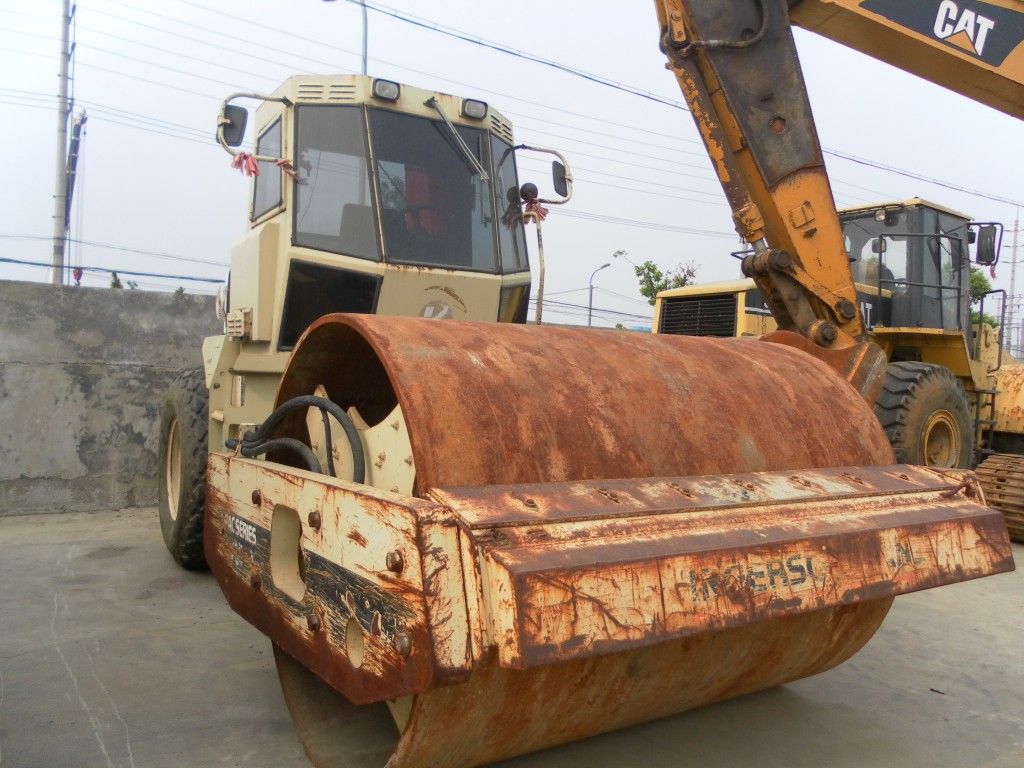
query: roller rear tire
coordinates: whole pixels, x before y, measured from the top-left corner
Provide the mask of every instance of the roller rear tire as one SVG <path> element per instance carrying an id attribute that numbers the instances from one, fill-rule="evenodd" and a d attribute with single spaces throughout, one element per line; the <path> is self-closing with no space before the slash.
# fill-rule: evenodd
<path id="1" fill-rule="evenodd" d="M 183 567 L 190 570 L 202 570 L 207 568 L 203 547 L 203 521 L 205 502 L 205 481 L 208 447 L 208 394 L 202 369 L 188 369 L 178 374 L 169 387 L 161 412 L 158 495 L 159 516 L 164 542 L 173 558 Z"/>
<path id="2" fill-rule="evenodd" d="M 969 468 L 972 464 L 974 448 L 972 421 L 965 393 L 958 379 L 947 369 L 941 366 L 909 361 L 889 363 L 885 384 L 875 406 L 875 411 L 889 439 L 898 462 L 928 466 Z"/>

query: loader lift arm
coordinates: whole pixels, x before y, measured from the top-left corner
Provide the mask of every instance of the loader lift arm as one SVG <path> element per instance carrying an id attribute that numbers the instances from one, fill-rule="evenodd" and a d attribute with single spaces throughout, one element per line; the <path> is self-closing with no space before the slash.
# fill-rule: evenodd
<path id="1" fill-rule="evenodd" d="M 886 367 L 874 344 L 867 340 L 840 225 L 793 38 L 790 20 L 1008 113 L 1021 116 L 1024 103 L 1024 3 L 1014 0 L 972 11 L 950 2 L 895 3 L 888 0 L 806 0 L 786 4 L 780 0 L 740 0 L 714 3 L 685 0 L 656 0 L 663 50 L 683 92 L 730 205 L 737 232 L 755 251 L 743 261 L 743 273 L 755 280 L 782 332 L 774 340 L 793 344 L 829 361 L 872 402 Z M 981 12 L 1000 17 L 999 38 L 995 37 L 994 22 Z"/>

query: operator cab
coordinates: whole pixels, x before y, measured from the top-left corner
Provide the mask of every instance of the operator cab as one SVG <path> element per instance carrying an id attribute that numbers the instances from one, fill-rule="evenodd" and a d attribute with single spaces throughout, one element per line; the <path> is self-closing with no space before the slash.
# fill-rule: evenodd
<path id="1" fill-rule="evenodd" d="M 969 216 L 918 198 L 906 201 L 841 209 L 839 214 L 865 327 L 869 330 L 884 328 L 923 329 L 964 332 L 970 345 L 973 334 L 970 310 L 970 263 L 989 267 L 997 262 L 1002 232 L 1001 224 L 972 222 Z M 760 336 L 777 328 L 762 294 L 751 279 L 691 286 L 660 292 L 656 301 L 654 331 L 658 333 L 705 336 Z M 732 255 L 742 258 L 752 251 L 740 251 Z"/>
<path id="2" fill-rule="evenodd" d="M 260 98 L 254 156 L 231 152 L 254 165 L 249 235 L 232 250 L 232 287 L 226 308 L 228 335 L 250 341 L 268 341 L 278 350 L 290 350 L 307 327 L 324 314 L 347 312 L 525 322 L 530 294 L 530 272 L 511 124 L 488 104 L 367 76 L 293 76 L 270 96 L 239 94 L 227 99 L 220 124 L 237 135 L 246 113 L 228 101 L 245 96 Z M 569 175 L 561 163 L 555 163 L 555 190 Z M 273 281 L 252 276 L 273 273 Z"/>
<path id="3" fill-rule="evenodd" d="M 996 226 L 975 224 L 966 214 L 917 198 L 908 201 L 843 209 L 840 215 L 852 271 L 868 327 L 930 328 L 970 333 L 970 244 L 977 242 L 975 262 L 989 266 L 997 260 L 996 242 L 991 232 Z"/>

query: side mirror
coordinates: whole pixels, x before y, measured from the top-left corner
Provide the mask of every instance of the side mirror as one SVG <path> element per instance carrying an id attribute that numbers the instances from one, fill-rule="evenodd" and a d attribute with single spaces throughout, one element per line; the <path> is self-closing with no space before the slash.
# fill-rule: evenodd
<path id="1" fill-rule="evenodd" d="M 560 197 L 568 197 L 568 180 L 565 165 L 561 162 L 556 160 L 552 162 L 552 173 L 553 189 Z"/>
<path id="2" fill-rule="evenodd" d="M 873 239 L 871 244 L 872 252 L 876 254 L 883 253 L 887 250 L 887 244 L 885 238 L 877 238 Z"/>
<path id="3" fill-rule="evenodd" d="M 230 147 L 236 147 L 240 146 L 244 138 L 248 115 L 247 110 L 243 107 L 229 104 L 224 106 L 221 124 L 219 128 L 225 144 Z"/>
<path id="4" fill-rule="evenodd" d="M 978 226 L 977 231 L 975 262 L 980 265 L 985 266 L 992 266 L 998 261 L 998 227 L 993 224 Z"/>

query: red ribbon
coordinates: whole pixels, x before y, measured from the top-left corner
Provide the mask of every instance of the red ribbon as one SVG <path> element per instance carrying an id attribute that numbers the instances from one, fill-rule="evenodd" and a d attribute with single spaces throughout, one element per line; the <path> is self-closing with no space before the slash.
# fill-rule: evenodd
<path id="1" fill-rule="evenodd" d="M 536 216 L 536 220 L 540 222 L 544 221 L 549 211 L 546 207 L 542 206 L 538 200 L 534 199 L 526 203 L 525 210 L 526 214 L 533 214 Z"/>
<path id="2" fill-rule="evenodd" d="M 258 176 L 260 172 L 257 162 L 253 155 L 246 152 L 239 152 L 234 157 L 230 167 L 240 170 L 244 175 L 251 176 Z"/>

